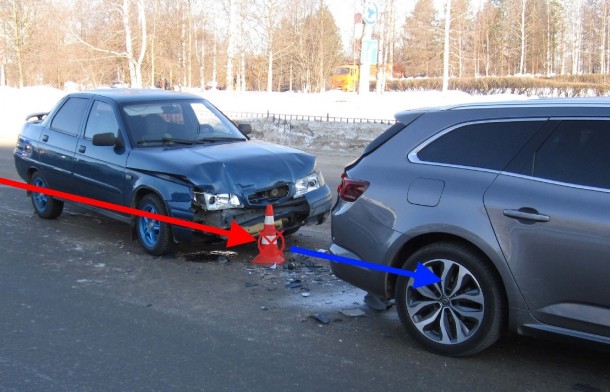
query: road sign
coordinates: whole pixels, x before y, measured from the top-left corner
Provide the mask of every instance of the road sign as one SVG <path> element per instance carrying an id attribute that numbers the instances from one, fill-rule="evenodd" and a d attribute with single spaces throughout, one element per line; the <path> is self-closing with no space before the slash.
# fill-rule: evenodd
<path id="1" fill-rule="evenodd" d="M 377 0 L 370 0 L 366 1 L 362 17 L 364 22 L 369 25 L 375 24 L 379 16 L 379 8 Z"/>
<path id="2" fill-rule="evenodd" d="M 361 64 L 377 64 L 378 50 L 378 40 L 363 40 L 362 43 L 361 57 L 360 60 Z"/>

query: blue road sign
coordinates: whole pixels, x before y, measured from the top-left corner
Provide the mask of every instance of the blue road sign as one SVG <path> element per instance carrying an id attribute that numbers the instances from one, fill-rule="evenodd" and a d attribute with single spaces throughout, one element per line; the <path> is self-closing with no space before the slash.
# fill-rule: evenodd
<path id="1" fill-rule="evenodd" d="M 370 0 L 365 3 L 363 14 L 363 19 L 366 24 L 371 25 L 375 24 L 379 16 L 379 7 L 377 1 Z"/>
<path id="2" fill-rule="evenodd" d="M 361 64 L 377 64 L 378 50 L 378 40 L 363 40 L 362 43 L 361 57 L 360 60 Z"/>

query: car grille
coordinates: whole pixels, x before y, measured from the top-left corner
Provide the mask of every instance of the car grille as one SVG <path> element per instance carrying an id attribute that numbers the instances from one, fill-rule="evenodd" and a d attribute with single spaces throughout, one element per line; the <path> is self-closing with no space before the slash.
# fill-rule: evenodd
<path id="1" fill-rule="evenodd" d="M 289 195 L 290 190 L 288 185 L 282 185 L 277 187 L 276 187 L 257 192 L 249 195 L 248 200 L 251 205 L 273 203 L 285 198 Z"/>

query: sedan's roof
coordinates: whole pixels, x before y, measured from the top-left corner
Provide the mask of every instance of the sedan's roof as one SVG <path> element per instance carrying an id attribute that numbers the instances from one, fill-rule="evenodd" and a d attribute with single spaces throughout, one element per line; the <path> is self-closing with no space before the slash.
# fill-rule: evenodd
<path id="1" fill-rule="evenodd" d="M 148 101 L 150 101 L 184 100 L 203 99 L 202 97 L 196 95 L 159 89 L 143 89 L 121 88 L 113 88 L 109 89 L 102 89 L 92 90 L 71 94 L 71 96 L 85 96 L 89 97 L 93 96 L 104 97 L 113 100 L 118 103 L 126 103 Z"/>

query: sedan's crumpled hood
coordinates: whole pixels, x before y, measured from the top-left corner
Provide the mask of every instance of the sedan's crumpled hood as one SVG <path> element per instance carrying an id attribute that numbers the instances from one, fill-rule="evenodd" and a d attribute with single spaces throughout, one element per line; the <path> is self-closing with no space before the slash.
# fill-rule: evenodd
<path id="1" fill-rule="evenodd" d="M 135 149 L 130 153 L 127 164 L 128 168 L 138 171 L 152 172 L 186 177 L 199 189 L 209 192 L 246 195 L 256 190 L 265 189 L 284 183 L 292 183 L 314 171 L 315 157 L 299 150 L 258 141 L 247 141 L 180 147 Z"/>

